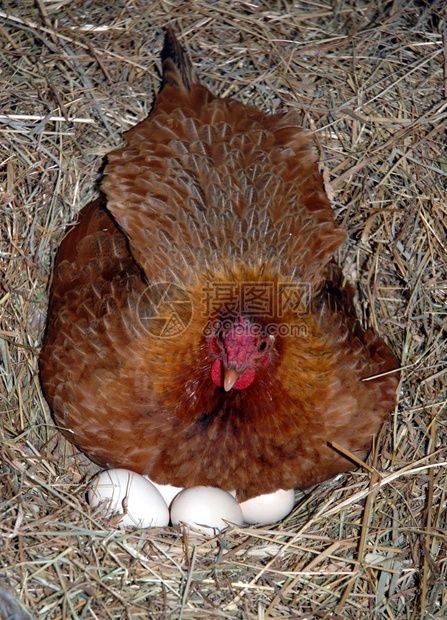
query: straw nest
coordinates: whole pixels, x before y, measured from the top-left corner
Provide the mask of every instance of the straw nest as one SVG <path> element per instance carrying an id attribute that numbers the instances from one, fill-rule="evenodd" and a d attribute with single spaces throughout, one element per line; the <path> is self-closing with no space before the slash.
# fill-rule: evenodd
<path id="1" fill-rule="evenodd" d="M 447 614 L 447 529 L 446 336 L 447 157 L 444 144 L 447 121 L 447 44 L 444 0 L 396 0 L 381 3 L 344 0 L 315 2 L 121 0 L 113 4 L 104 0 L 5 0 L 0 9 L 0 226 L 0 376 L 1 438 L 0 615 L 20 619 L 25 608 L 35 618 L 129 619 L 144 618 L 348 618 L 445 618 Z M 50 277 L 55 251 L 67 225 L 76 220 L 77 211 L 97 194 L 103 155 L 121 143 L 121 133 L 148 115 L 160 81 L 159 58 L 164 26 L 170 22 L 186 46 L 204 83 L 221 96 L 233 96 L 271 111 L 294 108 L 301 112 L 303 125 L 315 132 L 327 187 L 339 220 L 349 235 L 338 259 L 358 289 L 358 307 L 364 323 L 379 330 L 399 357 L 403 370 L 398 406 L 380 436 L 367 465 L 297 496 L 295 511 L 283 522 L 270 527 L 237 528 L 210 539 L 194 539 L 177 529 L 127 530 L 114 528 L 86 505 L 85 494 L 92 469 L 59 435 L 40 389 L 37 360 L 44 327 Z"/>

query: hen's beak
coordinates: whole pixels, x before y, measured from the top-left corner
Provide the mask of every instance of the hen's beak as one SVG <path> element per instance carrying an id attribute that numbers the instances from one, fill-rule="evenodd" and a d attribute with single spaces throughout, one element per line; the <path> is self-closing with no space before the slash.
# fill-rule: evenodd
<path id="1" fill-rule="evenodd" d="M 231 369 L 225 369 L 224 372 L 224 388 L 226 392 L 230 391 L 233 387 L 236 382 L 243 372 L 238 372 L 233 368 L 229 368 Z"/>

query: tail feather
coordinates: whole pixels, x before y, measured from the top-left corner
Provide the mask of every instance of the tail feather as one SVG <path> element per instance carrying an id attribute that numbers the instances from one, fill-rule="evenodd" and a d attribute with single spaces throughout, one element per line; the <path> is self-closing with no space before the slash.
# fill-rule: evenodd
<path id="1" fill-rule="evenodd" d="M 178 41 L 172 29 L 167 26 L 165 36 L 164 45 L 161 54 L 163 74 L 163 87 L 170 86 L 179 91 L 190 91 L 192 84 L 199 82 L 190 60 L 187 54 Z"/>

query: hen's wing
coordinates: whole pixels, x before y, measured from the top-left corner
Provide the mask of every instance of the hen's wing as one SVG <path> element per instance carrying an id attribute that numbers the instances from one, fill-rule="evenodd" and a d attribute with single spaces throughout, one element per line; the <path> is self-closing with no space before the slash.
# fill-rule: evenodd
<path id="1" fill-rule="evenodd" d="M 352 285 L 343 283 L 343 275 L 339 266 L 332 261 L 329 266 L 327 280 L 321 292 L 315 301 L 315 308 L 320 317 L 321 323 L 330 335 L 332 348 L 336 355 L 337 367 L 333 382 L 329 390 L 329 404 L 324 417 L 327 430 L 332 426 L 339 438 L 338 442 L 361 458 L 369 451 L 373 437 L 378 431 L 395 405 L 397 388 L 400 376 L 398 360 L 380 336 L 371 329 L 363 330 L 356 313 L 354 302 L 354 291 Z"/>
<path id="2" fill-rule="evenodd" d="M 333 252 L 344 240 L 344 233 L 335 225 L 332 209 L 323 188 L 308 132 L 299 127 L 296 113 L 268 115 L 253 107 L 243 105 L 233 99 L 218 99 L 197 81 L 187 57 L 173 35 L 168 30 L 163 53 L 163 86 L 150 116 L 125 135 L 127 145 L 109 154 L 103 186 L 109 209 L 128 238 L 133 255 L 151 281 L 193 282 L 196 275 L 202 271 L 232 270 L 240 264 L 259 269 L 270 267 L 283 276 L 295 278 L 317 285 L 321 280 Z"/>
<path id="3" fill-rule="evenodd" d="M 341 268 L 333 260 L 328 264 L 327 278 L 323 287 L 315 302 L 315 310 L 331 324 L 337 324 L 337 329 L 333 331 L 338 334 L 336 342 L 340 347 L 352 348 L 353 353 L 357 352 L 360 345 L 362 352 L 358 357 L 365 360 L 365 368 L 356 367 L 361 379 L 375 375 L 385 373 L 398 367 L 396 357 L 382 339 L 371 329 L 365 330 L 361 327 L 354 304 L 354 289 L 349 283 L 345 283 Z M 390 382 L 397 385 L 399 373 L 394 373 L 383 380 L 384 384 Z"/>
<path id="4" fill-rule="evenodd" d="M 152 443 L 154 458 L 156 454 L 157 421 L 147 425 L 153 408 L 150 402 L 151 378 L 145 367 L 145 330 L 140 319 L 142 308 L 139 302 L 147 288 L 140 270 L 131 256 L 126 239 L 104 207 L 103 200 L 99 199 L 82 210 L 78 222 L 63 240 L 58 253 L 53 275 L 47 329 L 40 359 L 41 379 L 60 428 L 68 438 L 100 465 L 105 466 L 112 461 L 117 466 L 132 466 L 143 471 L 148 459 L 147 449 Z"/>

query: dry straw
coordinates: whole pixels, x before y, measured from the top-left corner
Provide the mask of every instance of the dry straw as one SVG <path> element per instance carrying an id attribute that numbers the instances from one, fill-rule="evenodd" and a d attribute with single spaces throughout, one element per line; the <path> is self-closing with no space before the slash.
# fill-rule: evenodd
<path id="1" fill-rule="evenodd" d="M 445 0 L 342 1 L 164 1 L 4 0 L 0 7 L 0 352 L 1 464 L 0 583 L 11 588 L 34 617 L 47 619 L 228 618 L 430 619 L 447 617 L 446 433 L 447 157 L 445 146 L 447 119 L 447 46 Z M 400 358 L 403 369 L 399 405 L 380 436 L 367 466 L 298 495 L 296 509 L 286 521 L 271 527 L 234 529 L 211 540 L 192 539 L 172 528 L 138 531 L 109 529 L 106 520 L 90 512 L 84 496 L 91 469 L 58 434 L 39 387 L 37 357 L 45 321 L 48 285 L 56 248 L 68 224 L 76 220 L 77 210 L 96 195 L 103 156 L 121 142 L 120 134 L 147 115 L 159 84 L 159 57 L 163 26 L 170 23 L 179 34 L 204 82 L 221 96 L 234 96 L 268 110 L 297 108 L 319 144 L 326 183 L 340 223 L 346 227 L 349 239 L 338 256 L 347 276 L 358 285 L 358 307 L 364 323 L 380 331 Z"/>

